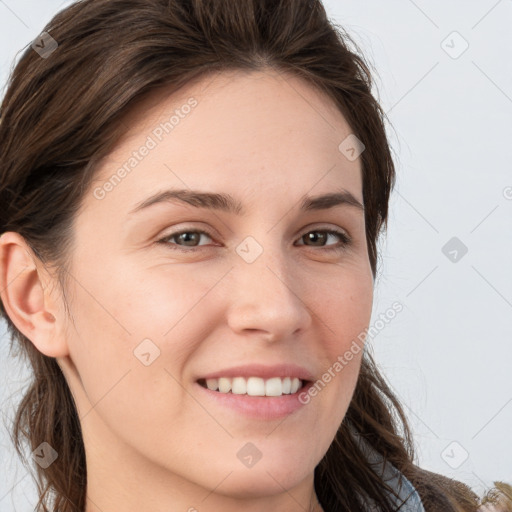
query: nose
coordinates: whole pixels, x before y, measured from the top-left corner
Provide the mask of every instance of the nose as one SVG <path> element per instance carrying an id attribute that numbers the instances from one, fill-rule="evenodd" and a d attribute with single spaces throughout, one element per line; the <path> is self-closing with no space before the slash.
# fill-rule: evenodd
<path id="1" fill-rule="evenodd" d="M 297 272 L 283 261 L 285 256 L 281 254 L 279 258 L 269 258 L 267 250 L 254 263 L 238 262 L 230 273 L 230 304 L 227 315 L 228 324 L 235 333 L 246 336 L 250 332 L 256 337 L 272 342 L 297 336 L 308 329 L 312 321 L 312 313 L 305 295 L 305 284 L 297 278 Z"/>

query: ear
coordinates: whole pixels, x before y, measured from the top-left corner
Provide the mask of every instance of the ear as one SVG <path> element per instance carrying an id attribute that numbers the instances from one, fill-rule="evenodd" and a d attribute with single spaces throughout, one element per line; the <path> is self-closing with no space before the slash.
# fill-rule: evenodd
<path id="1" fill-rule="evenodd" d="M 0 296 L 6 312 L 18 330 L 28 338 L 40 352 L 49 357 L 55 357 L 64 356 L 69 354 L 65 336 L 63 336 L 65 319 L 62 313 L 61 299 L 49 291 L 58 288 L 57 284 L 46 270 L 44 266 L 30 248 L 23 237 L 15 232 L 5 232 L 0 238 Z"/>

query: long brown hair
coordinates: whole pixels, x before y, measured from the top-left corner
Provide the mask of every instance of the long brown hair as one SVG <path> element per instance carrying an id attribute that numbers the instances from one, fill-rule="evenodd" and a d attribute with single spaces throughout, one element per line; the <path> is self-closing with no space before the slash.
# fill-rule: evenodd
<path id="1" fill-rule="evenodd" d="M 395 170 L 385 130 L 385 115 L 372 93 L 371 69 L 352 39 L 341 27 L 330 21 L 320 0 L 80 0 L 60 12 L 44 27 L 47 55 L 42 56 L 31 47 L 26 48 L 11 75 L 1 107 L 0 138 L 0 232 L 13 231 L 21 234 L 40 260 L 56 269 L 63 290 L 66 284 L 66 259 L 72 248 L 74 217 L 93 177 L 97 165 L 126 131 L 121 118 L 139 101 L 156 88 L 165 87 L 169 93 L 206 74 L 231 70 L 273 70 L 295 74 L 332 99 L 366 149 L 361 155 L 366 234 L 369 259 L 374 278 L 378 269 L 377 239 L 387 226 L 389 197 L 395 181 Z M 402 472 L 417 488 L 434 489 L 426 475 L 416 465 L 411 433 L 402 407 L 382 376 L 366 346 L 357 386 L 347 413 L 332 444 L 315 471 L 315 491 L 325 511 L 363 511 L 358 495 L 370 498 L 385 512 L 395 510 L 386 497 L 391 490 L 372 468 L 350 431 L 355 430 L 380 454 Z M 46 469 L 36 467 L 40 499 L 37 510 L 47 511 L 51 501 L 54 512 L 84 512 L 86 501 L 86 463 L 80 424 L 69 387 L 55 359 L 43 355 L 16 328 L 1 305 L 1 313 L 6 320 L 12 344 L 17 343 L 18 353 L 27 358 L 33 369 L 33 379 L 18 407 L 12 432 L 15 445 L 21 459 L 24 440 L 33 450 L 45 440 L 59 453 L 58 459 Z M 443 510 L 455 510 L 455 501 L 446 497 Z"/>

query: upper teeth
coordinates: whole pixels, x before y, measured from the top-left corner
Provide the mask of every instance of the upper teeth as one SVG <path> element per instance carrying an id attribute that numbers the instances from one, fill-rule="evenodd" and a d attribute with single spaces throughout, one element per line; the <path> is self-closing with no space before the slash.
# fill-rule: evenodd
<path id="1" fill-rule="evenodd" d="M 280 396 L 283 394 L 294 394 L 302 385 L 301 379 L 296 378 L 286 377 L 284 378 L 276 377 L 265 380 L 263 378 L 255 377 L 243 378 L 245 377 L 237 377 L 233 378 L 220 378 L 206 379 L 206 384 L 209 389 L 223 393 L 244 394 L 252 396 Z"/>

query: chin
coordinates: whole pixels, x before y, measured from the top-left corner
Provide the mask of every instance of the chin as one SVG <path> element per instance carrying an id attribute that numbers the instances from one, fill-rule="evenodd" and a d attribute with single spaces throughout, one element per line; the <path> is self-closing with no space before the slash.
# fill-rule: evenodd
<path id="1" fill-rule="evenodd" d="M 281 464 L 262 466 L 259 470 L 255 467 L 248 469 L 240 469 L 233 472 L 225 481 L 218 490 L 223 494 L 239 498 L 255 498 L 282 494 L 284 489 L 292 489 L 301 483 L 307 476 L 313 472 L 314 468 L 303 468 L 291 467 L 289 463 L 284 464 L 281 460 Z"/>

